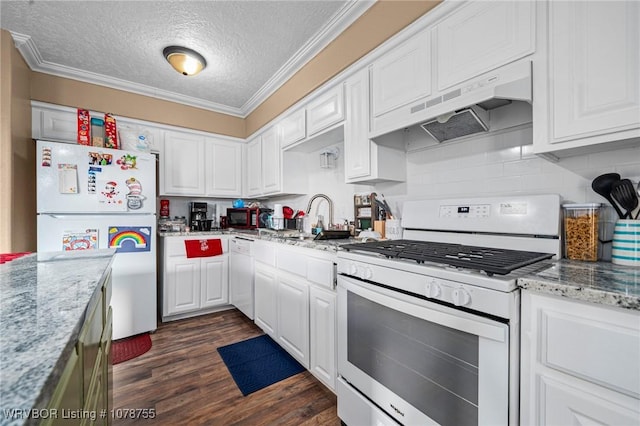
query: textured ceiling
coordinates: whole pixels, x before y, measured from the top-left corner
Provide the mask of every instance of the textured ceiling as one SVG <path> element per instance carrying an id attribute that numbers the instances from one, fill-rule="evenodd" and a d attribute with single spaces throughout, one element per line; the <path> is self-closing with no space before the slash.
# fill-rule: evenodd
<path id="1" fill-rule="evenodd" d="M 308 0 L 286 1 L 213 1 L 90 1 L 0 0 L 0 26 L 11 32 L 18 47 L 32 69 L 39 71 L 140 93 L 239 116 L 245 116 L 306 62 L 366 10 L 372 1 L 316 1 Z M 198 51 L 207 59 L 207 69 L 195 76 L 182 76 L 172 69 L 162 56 L 162 49 L 169 45 L 182 45 Z"/>

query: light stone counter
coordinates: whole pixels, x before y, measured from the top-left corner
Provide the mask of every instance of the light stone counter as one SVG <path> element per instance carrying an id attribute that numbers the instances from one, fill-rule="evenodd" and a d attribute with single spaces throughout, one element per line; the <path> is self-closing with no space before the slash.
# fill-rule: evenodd
<path id="1" fill-rule="evenodd" d="M 640 311 L 640 268 L 621 266 L 606 262 L 586 262 L 567 260 L 562 260 L 557 262 L 550 268 L 528 277 L 518 279 L 518 286 L 524 289 L 592 303 L 633 310 Z"/>
<path id="2" fill-rule="evenodd" d="M 114 248 L 88 251 L 45 253 L 35 253 L 12 261 L 0 266 L 0 425 L 14 425 L 34 422 L 15 411 L 45 408 L 49 401 L 62 372 L 77 341 L 88 307 L 99 300 L 101 286 L 112 263 L 115 252 Z"/>
<path id="3" fill-rule="evenodd" d="M 287 236 L 296 236 L 296 231 L 275 231 L 271 232 L 267 231 L 260 232 L 253 230 L 215 230 L 217 231 L 197 232 L 158 232 L 159 237 L 192 236 L 195 238 L 205 238 L 211 236 L 218 236 L 223 235 L 238 236 L 258 240 L 270 241 L 288 245 L 308 248 L 325 251 L 336 252 L 341 245 L 360 242 L 361 240 L 354 238 L 345 239 L 315 240 L 311 238 L 298 239 L 300 238 L 288 238 Z"/>

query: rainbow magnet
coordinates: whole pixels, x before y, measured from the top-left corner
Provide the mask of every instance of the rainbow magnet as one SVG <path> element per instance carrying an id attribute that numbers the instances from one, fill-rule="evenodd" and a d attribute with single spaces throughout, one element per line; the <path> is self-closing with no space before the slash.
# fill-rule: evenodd
<path id="1" fill-rule="evenodd" d="M 111 226 L 108 231 L 109 237 L 109 248 L 115 248 L 117 253 L 127 252 L 125 253 L 146 252 L 151 251 L 151 227 L 135 227 Z"/>

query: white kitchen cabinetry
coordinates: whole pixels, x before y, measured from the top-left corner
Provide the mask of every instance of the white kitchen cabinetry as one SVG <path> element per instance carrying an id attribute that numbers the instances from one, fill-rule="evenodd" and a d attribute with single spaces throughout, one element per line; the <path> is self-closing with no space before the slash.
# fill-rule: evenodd
<path id="1" fill-rule="evenodd" d="M 439 91 L 446 89 L 530 54 L 535 50 L 535 11 L 534 2 L 530 1 L 498 2 L 472 1 L 455 10 L 436 25 L 434 31 L 435 44 L 434 61 L 436 68 L 435 80 Z"/>
<path id="2" fill-rule="evenodd" d="M 640 312 L 608 307 L 523 291 L 522 302 L 521 401 L 521 424 L 535 425 L 596 424 L 637 424 L 640 415 Z"/>
<path id="3" fill-rule="evenodd" d="M 277 330 L 278 342 L 302 364 L 308 369 L 309 364 L 309 284 L 305 279 L 282 271 L 278 271 L 277 286 L 278 309 L 277 310 Z"/>
<path id="4" fill-rule="evenodd" d="M 278 137 L 278 133 L 276 127 L 271 127 L 264 132 L 247 143 L 247 196 L 257 196 L 270 194 L 279 192 L 281 188 L 281 152 Z"/>
<path id="5" fill-rule="evenodd" d="M 194 133 L 165 131 L 164 151 L 161 156 L 161 174 L 160 189 L 161 195 L 171 195 L 213 197 L 236 197 L 242 195 L 242 143 L 202 135 Z"/>
<path id="6" fill-rule="evenodd" d="M 161 195 L 204 195 L 206 190 L 205 169 L 205 136 L 192 134 L 165 131 L 164 151 L 161 157 L 161 168 L 163 179 L 161 183 Z"/>
<path id="7" fill-rule="evenodd" d="M 218 256 L 198 258 L 187 258 L 185 244 L 186 240 L 199 239 L 195 237 L 177 236 L 175 237 L 164 237 L 161 246 L 161 255 L 162 281 L 161 286 L 162 320 L 167 321 L 199 315 L 230 307 L 228 303 L 228 268 L 227 237 L 221 236 L 207 236 L 202 238 L 211 239 L 218 238 L 222 239 L 223 254 Z"/>
<path id="8" fill-rule="evenodd" d="M 317 94 L 307 103 L 276 123 L 281 139 L 281 147 L 286 150 L 293 149 L 299 152 L 312 152 L 327 146 L 341 142 L 344 136 L 341 124 L 343 123 L 345 115 L 344 96 L 342 83 L 325 91 Z"/>
<path id="9" fill-rule="evenodd" d="M 339 84 L 334 88 L 312 100 L 308 104 L 306 108 L 307 112 L 307 133 L 309 137 L 313 136 L 335 124 L 341 122 L 344 118 L 344 101 L 343 86 Z"/>
<path id="10" fill-rule="evenodd" d="M 534 107 L 533 111 L 534 151 L 538 153 L 553 152 L 564 155 L 612 148 L 609 142 L 622 141 L 640 137 L 640 34 L 640 3 L 633 1 L 597 1 L 579 2 L 561 1 L 557 2 L 546 2 L 539 6 L 540 37 L 547 40 L 548 51 L 534 62 L 534 76 L 542 76 L 534 80 Z"/>
<path id="11" fill-rule="evenodd" d="M 346 116 L 344 131 L 345 136 L 344 140 L 345 182 L 350 183 L 373 183 L 383 181 L 404 181 L 406 177 L 406 169 L 405 154 L 403 150 L 391 148 L 379 144 L 369 139 L 369 69 L 364 69 L 351 77 L 345 82 Z"/>
<path id="12" fill-rule="evenodd" d="M 255 323 L 261 328 L 328 387 L 334 390 L 336 377 L 335 292 L 333 291 L 335 279 L 334 255 L 326 252 L 262 241 L 255 241 L 252 246 L 255 274 Z"/>
<path id="13" fill-rule="evenodd" d="M 297 152 L 283 152 L 280 145 L 280 133 L 277 126 L 273 126 L 251 139 L 247 144 L 247 177 L 246 196 L 251 197 L 288 194 L 301 194 L 306 193 L 307 185 L 304 154 Z"/>
<path id="14" fill-rule="evenodd" d="M 219 138 L 206 138 L 205 177 L 206 196 L 227 197 L 238 197 L 242 195 L 242 153 L 243 145 L 238 142 L 227 141 Z"/>
<path id="15" fill-rule="evenodd" d="M 66 110 L 54 109 L 44 106 L 32 106 L 32 138 L 46 140 L 71 143 L 77 143 L 78 127 L 76 110 Z"/>
<path id="16" fill-rule="evenodd" d="M 276 272 L 275 268 L 257 261 L 254 263 L 254 283 L 255 303 L 254 310 L 255 324 L 259 326 L 263 331 L 278 342 L 277 331 L 277 291 Z"/>
<path id="17" fill-rule="evenodd" d="M 293 144 L 305 138 L 306 136 L 306 108 L 300 108 L 287 116 L 278 122 L 278 127 L 281 133 L 281 147 L 284 148 Z"/>
<path id="18" fill-rule="evenodd" d="M 432 90 L 431 59 L 431 31 L 427 30 L 412 37 L 399 46 L 386 53 L 371 65 L 371 115 L 372 119 L 371 132 L 372 137 L 401 128 L 407 124 L 413 124 L 411 105 L 431 94 Z"/>
<path id="19" fill-rule="evenodd" d="M 336 296 L 335 292 L 315 286 L 310 286 L 309 290 L 310 306 L 310 365 L 309 370 L 320 380 L 331 389 L 335 389 L 336 383 L 336 309 Z"/>

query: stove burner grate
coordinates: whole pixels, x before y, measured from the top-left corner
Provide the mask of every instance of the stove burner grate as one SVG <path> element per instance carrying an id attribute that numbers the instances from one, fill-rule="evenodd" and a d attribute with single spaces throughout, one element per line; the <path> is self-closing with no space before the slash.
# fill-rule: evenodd
<path id="1" fill-rule="evenodd" d="M 419 263 L 428 262 L 444 263 L 452 266 L 483 271 L 489 275 L 505 275 L 519 268 L 553 257 L 554 254 L 504 249 L 480 247 L 446 243 L 408 240 L 395 240 L 366 243 L 341 245 L 342 249 L 350 251 L 360 251 L 379 254 L 391 258 L 414 260 Z"/>

